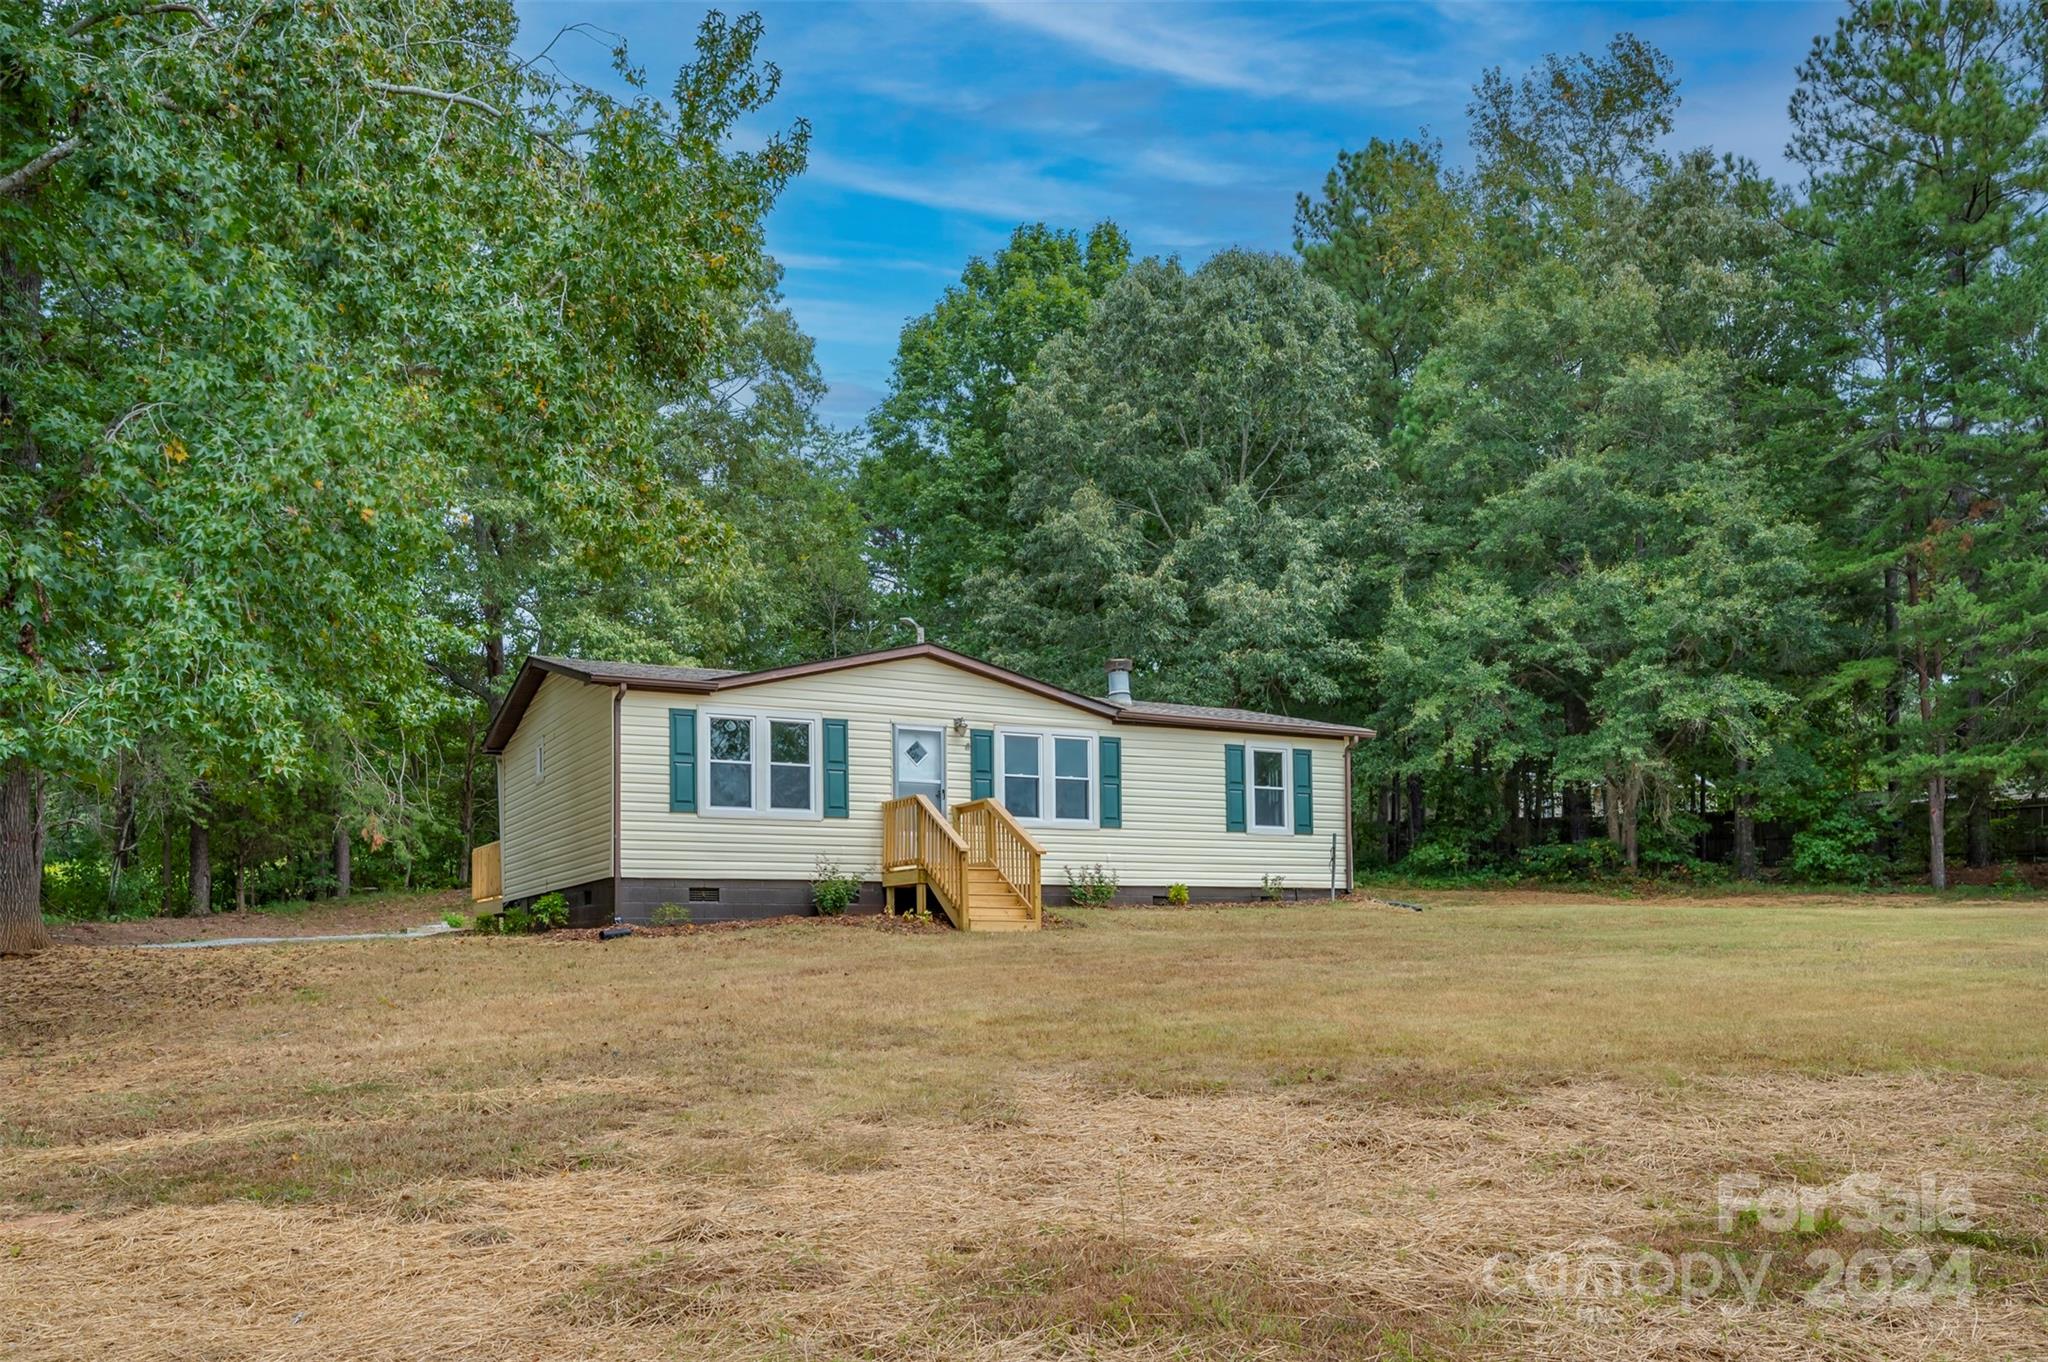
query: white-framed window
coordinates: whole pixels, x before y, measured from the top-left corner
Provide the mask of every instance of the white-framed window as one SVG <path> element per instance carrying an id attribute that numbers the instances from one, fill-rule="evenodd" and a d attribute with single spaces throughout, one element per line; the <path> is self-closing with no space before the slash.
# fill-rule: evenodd
<path id="1" fill-rule="evenodd" d="M 1249 745 L 1247 749 L 1249 775 L 1250 831 L 1283 834 L 1292 832 L 1292 803 L 1288 777 L 1290 754 L 1288 748 Z"/>
<path id="2" fill-rule="evenodd" d="M 766 722 L 767 764 L 767 805 L 770 813 L 809 814 L 817 807 L 816 754 L 818 725 L 815 720 L 770 717 Z"/>
<path id="3" fill-rule="evenodd" d="M 1096 740 L 1092 734 L 1013 730 L 997 730 L 997 794 L 1005 809 L 1021 823 L 1095 827 L 1098 815 Z"/>
<path id="4" fill-rule="evenodd" d="M 1043 786 L 1042 735 L 1034 733 L 998 733 L 1001 772 L 999 789 L 1004 807 L 1015 817 L 1023 821 L 1036 821 L 1043 817 Z"/>
<path id="5" fill-rule="evenodd" d="M 703 805 L 710 812 L 746 812 L 756 808 L 754 739 L 757 722 L 753 715 L 706 713 L 706 787 Z"/>
<path id="6" fill-rule="evenodd" d="M 708 709 L 701 713 L 699 809 L 711 815 L 822 818 L 822 721 L 818 716 Z"/>

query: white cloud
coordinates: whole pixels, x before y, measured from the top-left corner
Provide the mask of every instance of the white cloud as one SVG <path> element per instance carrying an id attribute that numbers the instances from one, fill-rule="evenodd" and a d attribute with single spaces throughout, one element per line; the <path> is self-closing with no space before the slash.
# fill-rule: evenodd
<path id="1" fill-rule="evenodd" d="M 1374 106 L 1404 106 L 1459 87 L 1460 82 L 1422 73 L 1406 55 L 1381 45 L 1335 55 L 1327 44 L 1306 42 L 1255 23 L 1184 7 L 1168 9 L 1139 5 L 1070 5 L 1011 0 L 975 0 L 988 15 L 1083 50 L 1106 62 L 1166 76 L 1189 85 L 1264 97 Z"/>
<path id="2" fill-rule="evenodd" d="M 889 169 L 855 162 L 813 150 L 806 172 L 806 179 L 850 191 L 946 211 L 1011 222 L 1031 220 L 1093 221 L 1114 208 L 1114 197 L 1096 188 L 1046 176 L 1035 166 L 1019 161 L 990 161 L 968 173 L 922 169 Z"/>
<path id="3" fill-rule="evenodd" d="M 771 244 L 770 255 L 787 270 L 828 273 L 836 273 L 887 270 L 951 278 L 959 272 L 957 266 L 951 267 L 931 261 L 907 257 L 872 257 L 856 255 L 832 255 L 774 249 Z"/>
<path id="4" fill-rule="evenodd" d="M 1133 167 L 1140 173 L 1182 184 L 1210 187 L 1225 187 L 1259 177 L 1259 171 L 1209 156 L 1196 155 L 1165 146 L 1152 146 L 1140 150 L 1133 158 Z"/>

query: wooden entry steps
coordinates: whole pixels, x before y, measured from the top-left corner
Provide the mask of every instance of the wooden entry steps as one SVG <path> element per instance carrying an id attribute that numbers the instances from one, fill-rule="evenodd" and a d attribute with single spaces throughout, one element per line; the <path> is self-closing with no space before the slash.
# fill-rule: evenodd
<path id="1" fill-rule="evenodd" d="M 883 805 L 884 843 L 881 878 L 886 890 L 915 886 L 921 906 L 932 898 L 956 928 L 973 931 L 1038 930 L 1042 921 L 1042 848 L 994 799 L 980 799 L 954 807 L 950 820 L 924 795 L 891 800 Z"/>

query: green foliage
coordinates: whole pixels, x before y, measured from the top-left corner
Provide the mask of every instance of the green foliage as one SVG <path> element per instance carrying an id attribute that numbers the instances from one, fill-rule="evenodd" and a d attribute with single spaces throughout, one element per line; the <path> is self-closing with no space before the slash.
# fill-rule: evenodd
<path id="1" fill-rule="evenodd" d="M 546 932 L 566 927 L 568 920 L 568 909 L 565 898 L 557 892 L 540 896 L 529 904 L 508 905 L 495 914 L 479 915 L 471 925 L 478 931 L 487 934 L 520 935 Z"/>
<path id="2" fill-rule="evenodd" d="M 662 927 L 686 925 L 692 921 L 692 912 L 688 905 L 670 902 L 662 904 L 653 909 L 650 915 L 650 925 Z"/>
<path id="3" fill-rule="evenodd" d="M 1884 876 L 1886 862 L 1877 852 L 1885 825 L 1879 807 L 1867 801 L 1849 799 L 1811 813 L 1794 836 L 1786 869 L 1798 880 L 1813 882 L 1872 883 Z"/>
<path id="4" fill-rule="evenodd" d="M 757 551 L 741 551 L 708 500 L 744 518 L 746 494 L 664 454 L 663 425 L 720 407 L 734 446 L 788 453 L 805 413 L 807 345 L 776 309 L 761 221 L 805 156 L 806 127 L 732 137 L 775 96 L 780 75 L 759 57 L 760 21 L 707 15 L 670 98 L 656 101 L 620 50 L 625 99 L 565 80 L 554 65 L 513 55 L 517 16 L 492 0 L 279 7 L 232 0 L 221 6 L 19 8 L 0 16 L 10 76 L 0 88 L 0 413 L 0 590 L 8 647 L 0 656 L 0 777 L 96 815 L 105 845 L 78 835 L 81 855 L 126 855 L 138 823 L 201 821 L 255 891 L 310 885 L 339 828 L 382 882 L 446 881 L 491 824 L 481 732 L 515 655 L 544 633 L 554 645 L 630 641 L 630 653 L 750 649 L 760 637 L 832 631 L 864 596 L 846 561 L 780 560 L 756 517 Z M 798 496 L 768 514 L 817 518 L 836 544 L 855 526 L 844 471 L 805 447 Z M 726 589 L 776 598 L 757 633 L 703 631 Z M 724 388 L 763 368 L 796 378 L 751 409 Z M 34 902 L 0 903 L 0 934 L 33 930 Z M 30 829 L 7 829 L 5 855 L 34 848 Z"/>
<path id="5" fill-rule="evenodd" d="M 443 922 L 447 927 L 457 930 L 463 930 L 471 925 L 471 919 L 465 915 L 450 909 L 443 916 Z"/>
<path id="6" fill-rule="evenodd" d="M 1091 693 L 1106 655 L 1135 655 L 1144 697 L 1334 716 L 1379 729 L 1356 753 L 1362 860 L 1441 880 L 1715 876 L 1694 857 L 1695 802 L 1792 827 L 1791 874 L 1855 883 L 1900 873 L 1963 816 L 1973 862 L 1997 859 L 1999 801 L 2048 787 L 2048 372 L 2039 359 L 2048 324 L 2048 20 L 2036 4 L 1875 0 L 1849 8 L 1800 67 L 1793 152 L 1809 178 L 1798 200 L 1737 158 L 1667 150 L 1677 97 L 1670 61 L 1635 37 L 1479 78 L 1465 156 L 1421 136 L 1348 150 L 1294 214 L 1298 261 L 1227 250 L 1196 269 L 1144 260 L 1108 222 L 1083 235 L 1027 223 L 906 327 L 864 450 L 816 416 L 823 381 L 763 244 L 763 219 L 806 155 L 807 127 L 763 128 L 779 84 L 756 18 L 708 15 L 666 99 L 619 53 L 620 99 L 513 56 L 516 14 L 495 0 L 282 7 L 230 0 L 207 11 L 15 7 L 0 23 L 0 575 L 0 809 L 47 807 L 43 899 L 71 917 L 184 907 L 193 828 L 211 845 L 214 907 L 338 889 L 337 839 L 359 887 L 450 884 L 494 824 L 482 730 L 523 650 L 751 667 L 889 643 L 906 612 L 949 642 Z M 34 903 L 0 902 L 0 942 L 30 940 Z M 1 828 L 0 855 L 28 857 L 34 828 Z"/>
<path id="7" fill-rule="evenodd" d="M 164 895 L 155 870 L 136 867 L 110 884 L 111 865 L 105 857 L 90 856 L 44 863 L 41 895 L 45 913 L 51 918 L 68 921 L 118 920 L 150 916 L 160 909 Z"/>
<path id="8" fill-rule="evenodd" d="M 1168 886 L 1166 897 L 1169 904 L 1175 906 L 1187 906 L 1190 902 L 1191 896 L 1189 887 L 1185 884 L 1176 883 Z"/>
<path id="9" fill-rule="evenodd" d="M 1013 393 L 1036 372 L 1045 343 L 1088 322 L 1094 303 L 1129 268 L 1130 245 L 1116 225 L 1105 221 L 1083 236 L 1037 224 L 1019 226 L 993 259 L 974 258 L 930 312 L 909 322 L 901 336 L 888 396 L 869 419 L 872 453 L 861 469 L 861 497 L 875 531 L 875 566 L 891 583 L 902 607 L 948 643 L 981 651 L 996 637 L 979 624 L 962 588 L 976 573 L 1002 570 L 1012 560 L 1017 532 L 1009 510 L 1013 483 L 1027 458 L 1005 443 Z"/>
<path id="10" fill-rule="evenodd" d="M 1525 877 L 1545 882 L 1600 881 L 1624 873 L 1626 868 L 1620 852 L 1614 843 L 1602 838 L 1579 843 L 1553 842 L 1523 848 L 1516 857 L 1515 869 Z"/>
<path id="11" fill-rule="evenodd" d="M 1810 199 L 1795 218 L 1809 246 L 1788 253 L 1785 272 L 1803 322 L 1795 351 L 1802 388 L 1825 396 L 1790 408 L 1801 418 L 1792 472 L 1823 531 L 1843 615 L 1861 637 L 1839 659 L 1829 688 L 1855 688 L 1904 720 L 1889 724 L 1881 775 L 1925 791 L 1934 883 L 1944 883 L 1945 812 L 1951 788 L 1983 801 L 1994 789 L 2043 774 L 2042 695 L 2048 692 L 2048 648 L 2038 622 L 2048 614 L 2048 572 L 2041 529 L 2048 474 L 2048 372 L 2033 357 L 2048 320 L 2048 102 L 2044 102 L 2048 14 L 2032 3 L 1909 3 L 1875 0 L 1846 14 L 1801 66 L 1791 150 L 1812 176 Z M 1814 843 L 1817 866 L 1840 859 L 1819 849 L 1842 840 L 1825 834 Z M 1980 862 L 1989 851 L 1981 834 L 1970 850 Z"/>
<path id="12" fill-rule="evenodd" d="M 1015 395 L 1006 444 L 1018 471 L 1010 510 L 1027 529 L 1009 570 L 988 572 L 969 587 L 997 659 L 1089 693 L 1099 688 L 1101 659 L 1124 652 L 1175 663 L 1141 679 L 1155 698 L 1279 709 L 1330 705 L 1342 692 L 1341 674 L 1361 657 L 1342 625 L 1355 586 L 1347 552 L 1370 539 L 1377 452 L 1354 377 L 1369 365 L 1343 300 L 1284 258 L 1225 251 L 1190 275 L 1175 262 L 1145 261 L 1107 290 L 1087 327 L 1047 344 L 1034 377 Z"/>
<path id="13" fill-rule="evenodd" d="M 1262 897 L 1268 901 L 1277 902 L 1283 901 L 1285 897 L 1285 875 L 1268 874 L 1261 877 Z"/>
<path id="14" fill-rule="evenodd" d="M 839 916 L 860 897 L 862 881 L 860 874 L 843 872 L 828 858 L 820 857 L 816 865 L 811 886 L 813 903 L 818 913 L 824 916 Z"/>
<path id="15" fill-rule="evenodd" d="M 1402 872 L 1423 876 L 1458 874 L 1471 868 L 1473 859 L 1471 847 L 1464 838 L 1439 834 L 1416 845 L 1401 863 Z"/>
<path id="16" fill-rule="evenodd" d="M 1362 152 L 1340 152 L 1319 197 L 1297 196 L 1296 243 L 1308 275 L 1329 285 L 1354 307 L 1362 346 L 1377 361 L 1359 376 L 1368 387 L 1367 403 L 1375 429 L 1383 434 L 1393 427 L 1400 398 L 1410 378 L 1476 282 L 1474 258 L 1481 241 L 1467 186 L 1443 171 L 1441 144 L 1433 140 L 1390 142 L 1374 137 Z"/>
<path id="17" fill-rule="evenodd" d="M 1091 866 L 1081 867 L 1069 865 L 1064 869 L 1071 902 L 1077 906 L 1086 907 L 1104 906 L 1114 901 L 1120 881 L 1114 871 L 1099 863 Z"/>

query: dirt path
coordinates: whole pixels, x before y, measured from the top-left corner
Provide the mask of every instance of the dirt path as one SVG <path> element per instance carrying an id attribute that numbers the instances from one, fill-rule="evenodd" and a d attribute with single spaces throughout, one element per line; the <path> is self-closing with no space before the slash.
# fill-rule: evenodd
<path id="1" fill-rule="evenodd" d="M 466 891 L 456 890 L 425 894 L 388 894 L 341 902 L 326 901 L 285 910 L 216 914 L 205 917 L 165 917 L 123 921 L 53 924 L 52 935 L 58 943 L 80 945 L 138 945 L 242 939 L 259 940 L 404 932 L 426 923 L 439 922 L 445 913 L 473 911 Z"/>
<path id="2" fill-rule="evenodd" d="M 382 940 L 407 940 L 447 934 L 459 930 L 443 922 L 436 922 L 394 932 L 372 932 L 285 936 L 230 937 L 182 941 L 138 943 L 131 948 L 142 950 L 192 950 L 259 945 L 373 941 Z"/>

